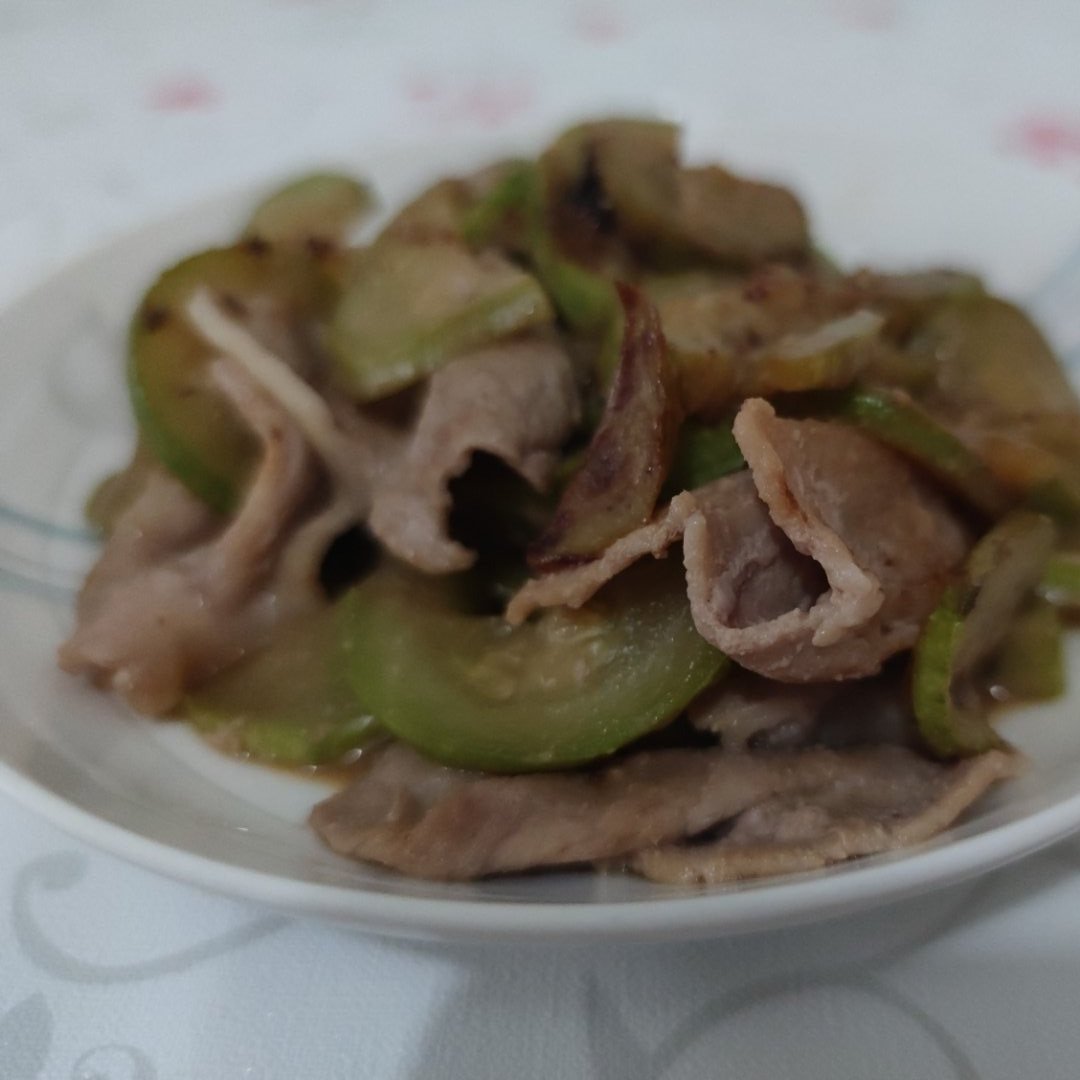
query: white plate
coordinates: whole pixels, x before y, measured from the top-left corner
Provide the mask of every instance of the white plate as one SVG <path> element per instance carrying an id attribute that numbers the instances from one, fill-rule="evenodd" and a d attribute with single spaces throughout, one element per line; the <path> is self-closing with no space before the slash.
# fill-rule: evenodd
<path id="1" fill-rule="evenodd" d="M 180 726 L 148 722 L 56 670 L 53 656 L 71 621 L 71 591 L 94 551 L 79 523 L 81 502 L 96 478 L 125 459 L 132 435 L 121 371 L 125 323 L 141 290 L 156 271 L 183 253 L 229 237 L 252 202 L 247 193 L 206 204 L 106 247 L 42 284 L 0 316 L 0 603 L 0 785 L 69 832 L 140 864 L 223 893 L 394 934 L 443 939 L 651 939 L 716 935 L 835 915 L 970 876 L 1039 848 L 1080 825 L 1080 677 L 1066 700 L 1010 717 L 1006 732 L 1032 756 L 1035 769 L 989 798 L 964 824 L 919 850 L 778 881 L 704 891 L 663 888 L 615 875 L 563 874 L 450 886 L 411 881 L 343 861 L 325 850 L 303 824 L 308 810 L 327 790 L 316 783 L 224 759 Z M 868 260 L 895 267 L 951 262 L 981 269 L 995 287 L 1029 300 L 1064 351 L 1076 350 L 1067 314 L 1080 305 L 1080 277 L 1070 277 L 1074 222 L 1080 222 L 1080 189 L 1001 158 L 959 156 L 948 146 L 872 143 L 813 132 L 691 131 L 690 150 L 790 180 L 806 197 L 823 243 L 844 262 Z M 391 205 L 435 175 L 539 144 L 532 138 L 516 146 L 399 147 L 368 155 L 364 167 Z M 1080 651 L 1071 642 L 1070 665 L 1080 672 Z"/>

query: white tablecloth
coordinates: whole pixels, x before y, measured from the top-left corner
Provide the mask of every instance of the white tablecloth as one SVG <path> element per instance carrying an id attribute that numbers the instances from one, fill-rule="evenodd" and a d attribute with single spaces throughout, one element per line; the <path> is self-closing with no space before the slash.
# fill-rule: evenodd
<path id="1" fill-rule="evenodd" d="M 85 847 L 0 796 L 0 1079 L 393 1078 L 701 1077 L 1075 1080 L 1080 1074 L 1080 844 L 1072 841 L 979 881 L 838 923 L 698 945 L 574 949 L 463 948 L 394 943 L 233 903 L 154 876 Z M 814 123 L 827 114 L 833 127 L 918 129 L 946 118 L 957 142 L 980 145 L 1080 181 L 1080 8 L 1073 0 L 1051 3 L 836 0 L 744 4 L 692 1 L 500 3 L 392 0 L 68 0 L 0 0 L 0 301 L 106 237 L 202 196 L 409 132 L 451 138 L 558 119 L 600 105 L 656 109 L 689 123 L 708 115 Z"/>

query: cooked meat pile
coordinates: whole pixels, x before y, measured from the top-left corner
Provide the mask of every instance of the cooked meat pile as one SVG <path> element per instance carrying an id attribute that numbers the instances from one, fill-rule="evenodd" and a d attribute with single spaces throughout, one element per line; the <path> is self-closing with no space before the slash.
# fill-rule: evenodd
<path id="1" fill-rule="evenodd" d="M 1061 634 L 1056 611 L 1036 590 L 1049 558 L 1066 559 L 1080 519 L 1080 407 L 1041 338 L 1022 314 L 961 273 L 844 274 L 817 256 L 800 203 L 784 188 L 679 163 L 673 127 L 646 121 L 605 121 L 572 128 L 535 161 L 512 161 L 429 188 L 361 247 L 346 238 L 367 191 L 351 179 L 321 173 L 283 189 L 258 207 L 238 244 L 198 254 L 160 277 L 134 316 L 129 369 L 141 443 L 130 467 L 101 486 L 88 510 L 108 539 L 83 588 L 60 662 L 149 715 L 185 717 L 232 751 L 282 764 L 348 766 L 348 785 L 315 808 L 310 824 L 333 851 L 419 877 L 453 881 L 553 867 L 623 868 L 660 883 L 700 885 L 809 870 L 930 840 L 1023 763 L 988 723 L 990 697 L 1045 698 L 1061 688 L 1051 659 Z"/>

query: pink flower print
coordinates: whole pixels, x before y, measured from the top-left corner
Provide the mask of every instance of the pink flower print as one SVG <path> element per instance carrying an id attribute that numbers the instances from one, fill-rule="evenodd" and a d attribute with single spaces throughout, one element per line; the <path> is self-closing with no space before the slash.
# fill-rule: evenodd
<path id="1" fill-rule="evenodd" d="M 854 29 L 877 32 L 890 30 L 896 25 L 900 17 L 899 5 L 893 0 L 833 0 L 832 9 L 838 19 Z"/>
<path id="2" fill-rule="evenodd" d="M 1025 157 L 1037 164 L 1046 167 L 1058 167 L 1080 161 L 1080 116 L 1068 117 L 1050 114 L 1036 113 L 1023 117 L 1006 128 L 1004 143 L 1006 149 Z"/>
<path id="3" fill-rule="evenodd" d="M 573 24 L 574 32 L 582 39 L 595 45 L 605 45 L 624 38 L 627 33 L 627 27 L 620 13 L 612 6 L 589 6 L 577 11 Z"/>
<path id="4" fill-rule="evenodd" d="M 148 106 L 154 110 L 168 112 L 195 111 L 212 109 L 220 99 L 220 94 L 214 85 L 202 76 L 194 74 L 181 74 L 164 78 L 152 87 L 148 96 Z"/>
<path id="5" fill-rule="evenodd" d="M 432 125 L 460 124 L 492 129 L 504 126 L 519 118 L 531 108 L 536 98 L 535 83 L 525 76 L 494 76 L 470 78 L 462 80 L 419 73 L 405 77 L 402 87 L 404 98 Z"/>

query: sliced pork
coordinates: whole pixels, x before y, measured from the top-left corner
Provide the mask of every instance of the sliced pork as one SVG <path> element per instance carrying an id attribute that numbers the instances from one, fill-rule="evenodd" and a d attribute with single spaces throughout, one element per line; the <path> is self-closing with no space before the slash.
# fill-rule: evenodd
<path id="1" fill-rule="evenodd" d="M 597 559 L 530 579 L 512 597 L 506 609 L 506 618 L 513 626 L 522 623 L 531 613 L 540 608 L 563 606 L 578 608 L 590 599 L 603 585 L 645 555 L 664 557 L 671 546 L 680 540 L 689 517 L 699 512 L 699 494 L 684 492 L 673 498 L 668 506 L 650 523 L 634 530 L 610 545 Z M 730 484 L 726 477 L 716 485 L 719 490 L 725 490 Z"/>
<path id="2" fill-rule="evenodd" d="M 80 621 L 93 620 L 114 591 L 129 582 L 132 577 L 206 541 L 222 527 L 221 519 L 183 484 L 160 466 L 151 465 L 146 468 L 138 495 L 115 520 L 108 541 L 84 581 L 77 600 L 76 613 Z"/>
<path id="3" fill-rule="evenodd" d="M 159 473 L 118 521 L 79 599 L 77 628 L 59 652 L 60 665 L 117 691 L 142 713 L 161 714 L 177 705 L 185 689 L 239 659 L 248 650 L 262 645 L 275 623 L 320 601 L 314 588 L 277 589 L 274 573 L 284 537 L 312 488 L 312 461 L 305 442 L 283 411 L 239 370 L 219 361 L 212 372 L 220 387 L 258 436 L 264 449 L 261 463 L 239 511 L 224 530 L 177 482 Z M 161 512 L 166 499 L 171 509 Z"/>
<path id="4" fill-rule="evenodd" d="M 820 794 L 826 808 L 851 803 L 863 789 L 885 786 L 891 797 L 869 790 L 863 800 L 885 821 L 889 813 L 909 815 L 917 824 L 894 827 L 896 839 L 943 829 L 993 781 L 1012 774 L 1014 758 L 996 751 L 957 766 L 928 762 L 905 750 L 889 748 L 843 752 L 822 749 L 730 755 L 718 750 L 673 750 L 639 753 L 594 772 L 503 776 L 464 772 L 434 764 L 400 743 L 366 753 L 349 787 L 315 807 L 310 820 L 319 836 L 338 854 L 370 861 L 416 876 L 440 880 L 464 880 L 536 868 L 610 860 L 649 850 L 658 861 L 668 857 L 672 843 L 736 818 L 736 827 L 756 807 L 764 807 L 761 816 L 775 815 L 776 800 L 788 796 L 795 807 Z M 834 784 L 845 794 L 830 801 Z M 741 830 L 753 830 L 753 817 Z"/>
<path id="5" fill-rule="evenodd" d="M 734 752 L 768 749 L 790 749 L 813 744 L 837 748 L 872 745 L 919 746 L 906 658 L 898 657 L 878 675 L 869 678 L 826 683 L 787 684 L 769 680 L 744 670 L 736 670 L 696 698 L 687 709 L 689 721 L 695 729 L 714 735 L 726 750 Z"/>
<path id="6" fill-rule="evenodd" d="M 742 812 L 722 837 L 708 844 L 677 844 L 642 850 L 629 861 L 629 868 L 654 881 L 679 885 L 712 884 L 819 869 L 848 859 L 909 847 L 926 841 L 950 826 L 994 784 L 1017 775 L 1023 760 L 1014 754 L 994 750 L 952 765 L 931 761 L 903 748 L 882 746 L 839 753 L 819 750 L 821 769 L 802 769 L 801 781 L 773 794 Z"/>
<path id="7" fill-rule="evenodd" d="M 687 709 L 689 721 L 698 730 L 715 735 L 722 746 L 730 752 L 739 752 L 763 745 L 770 747 L 795 747 L 804 745 L 811 740 L 823 711 L 837 694 L 836 684 L 780 684 L 745 671 L 736 671 L 698 696 Z"/>
<path id="8" fill-rule="evenodd" d="M 466 471 L 475 452 L 482 451 L 501 459 L 535 487 L 543 488 L 550 478 L 558 450 L 579 420 L 580 408 L 570 360 L 559 346 L 541 339 L 510 342 L 456 359 L 431 377 L 421 413 L 398 466 L 387 471 L 375 490 L 369 521 L 370 530 L 392 554 L 424 571 L 438 574 L 468 568 L 475 555 L 448 535 L 447 520 L 451 506 L 449 482 Z"/>
<path id="9" fill-rule="evenodd" d="M 865 435 L 842 424 L 778 418 L 770 405 L 760 398 L 745 402 L 735 421 L 735 435 L 769 515 L 794 548 L 822 569 L 828 586 L 811 604 L 801 602 L 785 610 L 746 612 L 743 586 L 754 577 L 739 570 L 739 558 L 750 542 L 745 533 L 730 537 L 718 515 L 701 515 L 688 522 L 684 537 L 684 556 L 694 621 L 702 635 L 745 667 L 781 682 L 807 682 L 860 677 L 875 673 L 890 655 L 912 646 L 949 577 L 965 556 L 970 541 L 966 529 L 938 492 L 925 483 L 903 459 Z"/>

